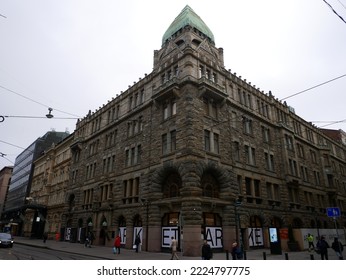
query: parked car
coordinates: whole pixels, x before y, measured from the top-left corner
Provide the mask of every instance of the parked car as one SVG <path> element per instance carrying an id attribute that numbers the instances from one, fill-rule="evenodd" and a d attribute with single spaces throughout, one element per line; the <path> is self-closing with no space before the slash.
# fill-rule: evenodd
<path id="1" fill-rule="evenodd" d="M 12 237 L 11 234 L 7 233 L 0 233 L 0 247 L 11 247 L 9 248 L 13 247 L 13 244 L 14 242 Z"/>

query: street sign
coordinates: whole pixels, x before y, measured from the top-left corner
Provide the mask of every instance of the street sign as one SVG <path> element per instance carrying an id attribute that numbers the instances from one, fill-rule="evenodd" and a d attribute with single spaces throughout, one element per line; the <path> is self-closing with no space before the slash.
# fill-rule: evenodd
<path id="1" fill-rule="evenodd" d="M 337 207 L 328 207 L 327 210 L 327 216 L 330 217 L 339 217 L 341 216 L 340 211 L 341 210 Z"/>

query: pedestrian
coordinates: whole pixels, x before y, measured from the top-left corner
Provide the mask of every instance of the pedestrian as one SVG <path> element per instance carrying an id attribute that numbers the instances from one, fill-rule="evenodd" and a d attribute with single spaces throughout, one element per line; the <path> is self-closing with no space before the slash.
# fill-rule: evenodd
<path id="1" fill-rule="evenodd" d="M 212 249 L 210 245 L 208 244 L 207 240 L 204 240 L 204 242 L 202 248 L 202 259 L 204 260 L 208 260 L 212 259 L 213 255 Z"/>
<path id="2" fill-rule="evenodd" d="M 85 241 L 84 246 L 85 247 L 91 248 L 92 241 L 93 239 L 93 235 L 91 231 L 90 230 L 87 234 Z"/>
<path id="3" fill-rule="evenodd" d="M 321 256 L 321 260 L 328 260 L 328 248 L 330 247 L 326 240 L 324 236 L 321 236 L 319 240 L 316 245 L 316 246 L 319 251 Z"/>
<path id="4" fill-rule="evenodd" d="M 341 242 L 339 241 L 337 237 L 335 237 L 331 247 L 335 252 L 339 259 L 339 260 L 343 260 L 343 246 Z"/>
<path id="5" fill-rule="evenodd" d="M 120 234 L 118 234 L 115 238 L 114 242 L 114 246 L 116 250 L 116 253 L 119 254 L 120 254 L 121 240 Z"/>
<path id="6" fill-rule="evenodd" d="M 233 261 L 234 260 L 238 259 L 237 258 L 237 256 L 239 252 L 239 247 L 237 242 L 235 240 L 232 244 L 231 253 Z"/>
<path id="7" fill-rule="evenodd" d="M 48 233 L 46 232 L 44 232 L 43 237 L 43 243 L 47 243 L 46 242 L 48 238 Z"/>
<path id="8" fill-rule="evenodd" d="M 172 236 L 171 239 L 171 246 L 170 244 L 171 252 L 171 260 L 175 259 L 174 258 L 178 260 L 179 259 L 177 254 L 177 250 L 178 244 L 177 240 Z"/>
<path id="9" fill-rule="evenodd" d="M 309 232 L 306 238 L 306 239 L 308 242 L 308 249 L 310 252 L 311 247 L 314 251 L 315 248 L 314 243 L 314 236 L 311 234 Z"/>
<path id="10" fill-rule="evenodd" d="M 139 233 L 138 233 L 135 239 L 135 249 L 136 253 L 138 253 L 140 249 L 141 239 Z"/>

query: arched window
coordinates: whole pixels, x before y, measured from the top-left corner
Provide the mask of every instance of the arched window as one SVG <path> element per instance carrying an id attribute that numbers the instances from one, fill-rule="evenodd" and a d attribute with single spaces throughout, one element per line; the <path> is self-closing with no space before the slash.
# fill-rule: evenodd
<path id="1" fill-rule="evenodd" d="M 207 174 L 204 174 L 201 181 L 201 185 L 203 192 L 203 196 L 215 198 L 218 198 L 219 196 L 219 186 L 218 182 L 215 177 L 211 174 L 209 173 L 205 173 Z"/>
<path id="2" fill-rule="evenodd" d="M 164 184 L 163 185 L 163 194 L 164 198 L 176 197 L 180 196 L 180 189 L 182 184 L 180 176 L 177 172 L 172 172 L 167 178 Z"/>
<path id="3" fill-rule="evenodd" d="M 273 217 L 271 220 L 271 227 L 280 228 L 282 227 L 282 220 L 278 217 Z"/>
<path id="4" fill-rule="evenodd" d="M 124 216 L 120 216 L 118 219 L 118 226 L 121 227 L 126 227 L 126 220 Z"/>
<path id="5" fill-rule="evenodd" d="M 303 227 L 303 223 L 301 219 L 299 218 L 294 218 L 292 223 L 292 227 L 295 228 L 301 228 Z"/>

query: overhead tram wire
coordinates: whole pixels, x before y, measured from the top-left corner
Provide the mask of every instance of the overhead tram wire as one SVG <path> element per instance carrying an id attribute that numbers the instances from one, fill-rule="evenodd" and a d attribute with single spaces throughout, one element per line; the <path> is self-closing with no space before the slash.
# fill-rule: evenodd
<path id="1" fill-rule="evenodd" d="M 346 122 L 346 119 L 338 121 L 335 121 L 330 123 L 322 126 L 319 127 L 321 128 L 325 127 L 339 123 L 341 123 Z"/>
<path id="2" fill-rule="evenodd" d="M 40 119 L 38 118 L 45 119 L 48 117 L 44 116 L 26 116 L 22 115 L 24 116 L 16 115 L 18 116 L 12 115 L 14 116 L 10 115 L 6 115 L 2 117 L 9 118 L 33 118 Z M 79 119 L 76 117 L 54 117 L 54 119 Z"/>
<path id="3" fill-rule="evenodd" d="M 316 88 L 331 82 L 344 77 L 346 76 L 346 74 L 344 74 L 342 75 L 337 77 L 322 83 L 317 85 L 304 90 L 294 94 L 288 96 L 280 100 L 280 101 L 284 101 L 285 100 L 301 94 L 312 89 Z"/>
<path id="4" fill-rule="evenodd" d="M 63 111 L 58 109 L 52 108 L 52 107 L 37 101 L 24 95 L 17 92 L 1 85 L 0 84 L 0 88 L 1 88 L 7 91 L 17 95 L 30 101 L 47 108 L 51 108 L 58 112 L 73 116 L 79 118 L 80 118 L 80 116 Z"/>
<path id="5" fill-rule="evenodd" d="M 323 2 L 325 2 L 330 8 L 334 13 L 336 15 L 346 24 L 346 22 L 343 18 L 343 17 L 340 16 L 335 10 L 327 1 L 323 0 Z"/>

